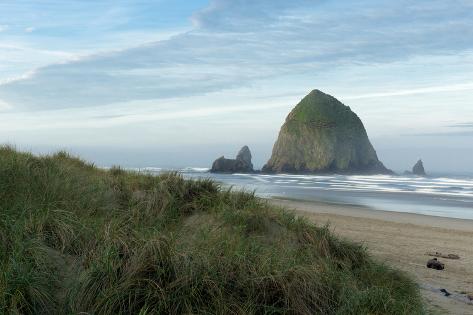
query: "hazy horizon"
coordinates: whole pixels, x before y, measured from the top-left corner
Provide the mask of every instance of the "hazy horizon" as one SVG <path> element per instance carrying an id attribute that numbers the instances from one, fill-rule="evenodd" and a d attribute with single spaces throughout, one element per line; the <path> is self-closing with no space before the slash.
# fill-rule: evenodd
<path id="1" fill-rule="evenodd" d="M 199 145 L 193 145 L 185 148 L 173 147 L 164 152 L 157 148 L 147 148 L 135 147 L 126 149 L 118 147 L 96 147 L 86 146 L 82 147 L 52 146 L 33 146 L 29 145 L 21 146 L 8 143 L 18 149 L 37 154 L 51 154 L 63 150 L 101 167 L 121 166 L 127 168 L 137 168 L 154 167 L 166 169 L 177 169 L 189 167 L 204 168 L 210 168 L 214 160 L 223 155 L 228 158 L 234 158 L 238 150 L 246 143 L 222 145 L 208 146 L 206 150 L 199 150 Z M 443 152 L 442 156 L 433 159 L 427 158 L 438 154 L 437 149 L 427 147 L 422 150 L 424 155 L 416 154 L 417 149 L 407 148 L 402 152 L 392 153 L 393 148 L 389 144 L 379 145 L 380 151 L 376 146 L 376 141 L 371 141 L 377 150 L 378 156 L 385 166 L 400 175 L 405 171 L 410 171 L 418 159 L 422 159 L 427 172 L 431 175 L 460 175 L 473 176 L 473 171 L 461 169 L 456 167 L 460 160 L 467 165 L 470 159 L 469 148 L 464 148 L 464 156 L 460 159 L 448 159 L 450 152 Z M 273 144 L 260 143 L 249 146 L 253 156 L 253 163 L 256 170 L 260 170 L 270 157 Z M 397 157 L 401 155 L 405 157 L 401 160 Z"/>
<path id="2" fill-rule="evenodd" d="M 322 1 L 216 0 L 131 2 L 127 1 L 24 1 L 0 3 L 0 143 L 11 144 L 23 150 L 44 153 L 65 149 L 99 165 L 106 166 L 117 164 L 130 167 L 209 167 L 214 159 L 222 155 L 233 157 L 242 145 L 248 145 L 252 151 L 256 168 L 260 168 L 269 158 L 280 128 L 288 112 L 311 90 L 318 89 L 332 95 L 350 107 L 362 120 L 381 161 L 389 168 L 398 171 L 409 170 L 419 158 L 423 159 L 428 172 L 473 174 L 473 2 L 464 0 L 444 1 Z"/>

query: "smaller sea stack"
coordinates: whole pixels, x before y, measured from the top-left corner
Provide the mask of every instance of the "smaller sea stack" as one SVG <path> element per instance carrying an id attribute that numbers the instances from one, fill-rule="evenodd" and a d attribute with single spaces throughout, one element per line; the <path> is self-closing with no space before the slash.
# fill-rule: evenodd
<path id="1" fill-rule="evenodd" d="M 253 165 L 251 161 L 252 157 L 251 152 L 247 145 L 241 148 L 236 157 L 236 159 L 228 159 L 223 156 L 215 160 L 212 165 L 211 172 L 214 173 L 250 173 L 254 172 Z"/>
<path id="2" fill-rule="evenodd" d="M 426 173 L 424 168 L 423 161 L 420 159 L 414 166 L 412 170 L 412 173 L 415 175 L 422 176 L 426 176 Z"/>

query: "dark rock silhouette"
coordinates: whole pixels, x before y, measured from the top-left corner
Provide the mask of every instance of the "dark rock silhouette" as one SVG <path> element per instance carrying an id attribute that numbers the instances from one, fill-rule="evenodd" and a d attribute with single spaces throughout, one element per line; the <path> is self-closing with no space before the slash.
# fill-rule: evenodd
<path id="1" fill-rule="evenodd" d="M 426 176 L 426 173 L 423 164 L 422 160 L 419 160 L 414 166 L 412 170 L 412 173 L 415 175 L 422 176 Z"/>
<path id="2" fill-rule="evenodd" d="M 253 165 L 251 161 L 252 157 L 251 153 L 247 145 L 241 148 L 236 157 L 236 159 L 228 159 L 223 156 L 214 161 L 212 165 L 211 172 L 216 173 L 250 173 L 254 172 Z"/>
<path id="3" fill-rule="evenodd" d="M 378 159 L 376 152 L 370 142 L 366 131 L 359 117 L 349 108 L 333 97 L 315 89 L 305 97 L 288 115 L 274 146 L 271 158 L 263 168 L 262 172 L 273 173 L 348 173 L 371 174 L 393 174 Z"/>
<path id="4" fill-rule="evenodd" d="M 250 150 L 248 146 L 243 146 L 238 153 L 236 157 L 236 160 L 244 163 L 247 167 L 253 171 L 253 165 L 251 161 L 252 160 L 252 156 Z"/>
<path id="5" fill-rule="evenodd" d="M 445 269 L 445 265 L 439 261 L 438 260 L 437 258 L 433 258 L 427 262 L 427 268 L 429 268 L 437 270 L 443 270 Z"/>
<path id="6" fill-rule="evenodd" d="M 451 293 L 449 292 L 445 289 L 440 289 L 440 293 L 441 292 L 447 297 L 451 296 Z"/>

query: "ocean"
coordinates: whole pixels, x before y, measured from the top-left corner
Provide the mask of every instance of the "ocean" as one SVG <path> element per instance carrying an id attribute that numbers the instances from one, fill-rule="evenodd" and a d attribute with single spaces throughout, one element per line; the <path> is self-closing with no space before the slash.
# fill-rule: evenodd
<path id="1" fill-rule="evenodd" d="M 221 183 L 225 186 L 248 191 L 254 191 L 258 196 L 266 198 L 280 198 L 343 204 L 359 205 L 386 211 L 404 212 L 435 216 L 465 219 L 473 219 L 473 177 L 465 176 L 451 176 L 427 177 L 375 175 L 371 176 L 353 175 L 302 175 L 280 174 L 271 175 L 265 174 L 213 174 L 206 168 L 189 168 L 171 170 L 180 172 L 185 178 L 211 178 Z M 154 174 L 158 174 L 169 170 L 157 168 L 142 168 L 138 171 Z"/>

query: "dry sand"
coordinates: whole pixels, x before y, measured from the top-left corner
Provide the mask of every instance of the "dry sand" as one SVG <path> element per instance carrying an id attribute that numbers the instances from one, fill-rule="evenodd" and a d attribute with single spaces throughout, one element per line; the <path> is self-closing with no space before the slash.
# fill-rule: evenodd
<path id="1" fill-rule="evenodd" d="M 297 211 L 319 225 L 323 225 L 328 222 L 335 233 L 345 238 L 365 244 L 372 255 L 378 260 L 409 273 L 420 285 L 422 294 L 429 308 L 437 314 L 466 314 L 473 315 L 473 304 L 466 304 L 470 302 L 464 293 L 473 293 L 473 220 L 462 220 L 404 213 L 381 211 L 357 206 L 286 200 L 272 199 L 272 203 Z M 426 256 L 426 252 L 440 252 L 444 254 L 456 254 L 460 256 L 459 260 L 439 258 L 441 262 L 445 263 L 445 270 L 441 271 L 426 268 L 426 262 L 433 257 Z M 447 298 L 438 290 L 445 289 L 453 295 Z"/>

